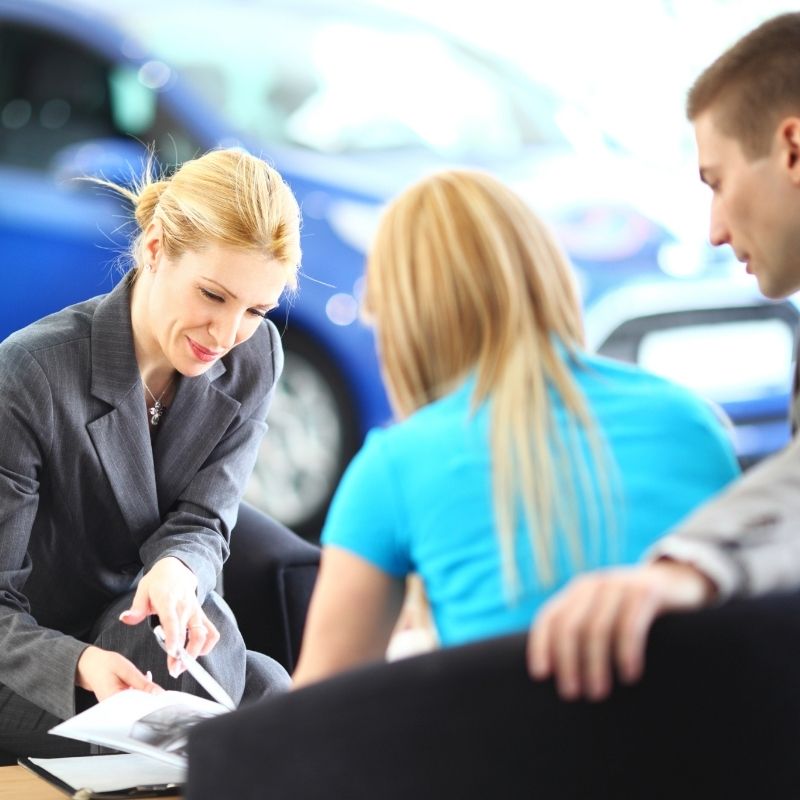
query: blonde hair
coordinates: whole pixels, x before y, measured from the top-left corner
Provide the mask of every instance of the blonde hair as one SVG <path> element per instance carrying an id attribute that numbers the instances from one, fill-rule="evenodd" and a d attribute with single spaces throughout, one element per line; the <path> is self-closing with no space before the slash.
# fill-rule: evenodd
<path id="1" fill-rule="evenodd" d="M 800 13 L 786 13 L 768 20 L 752 30 L 719 56 L 696 80 L 688 93 L 686 109 L 688 120 L 693 121 L 706 110 L 713 109 L 715 122 L 723 133 L 739 141 L 745 154 L 752 159 L 768 153 L 776 126 L 784 116 L 800 114 Z"/>
<path id="2" fill-rule="evenodd" d="M 264 253 L 287 269 L 287 287 L 295 289 L 301 256 L 299 207 L 291 190 L 276 170 L 262 160 L 239 149 L 212 150 L 199 158 L 187 161 L 169 177 L 155 177 L 150 163 L 141 182 L 131 189 L 105 181 L 96 181 L 127 198 L 133 206 L 139 232 L 131 246 L 131 255 L 137 270 L 142 264 L 143 233 L 154 220 L 160 220 L 163 229 L 162 245 L 167 256 L 175 259 L 187 251 L 197 251 L 212 243 Z"/>
<path id="3" fill-rule="evenodd" d="M 578 566 L 584 561 L 577 516 L 579 494 L 589 512 L 589 524 L 596 543 L 599 526 L 597 496 L 580 447 L 580 428 L 587 434 L 593 456 L 600 465 L 602 448 L 587 406 L 564 358 L 575 358 L 584 341 L 580 303 L 569 265 L 545 225 L 517 195 L 496 179 L 480 172 L 456 170 L 434 174 L 403 192 L 385 211 L 369 256 L 364 301 L 365 317 L 374 321 L 387 389 L 396 414 L 402 418 L 453 390 L 471 371 L 475 373 L 474 410 L 491 396 L 491 439 L 494 505 L 506 587 L 514 597 L 519 591 L 519 575 L 514 554 L 517 504 L 521 498 L 540 581 L 550 586 L 556 578 L 555 523 L 566 533 L 570 556 Z M 560 434 L 551 407 L 551 390 L 560 395 L 568 415 L 567 434 Z"/>

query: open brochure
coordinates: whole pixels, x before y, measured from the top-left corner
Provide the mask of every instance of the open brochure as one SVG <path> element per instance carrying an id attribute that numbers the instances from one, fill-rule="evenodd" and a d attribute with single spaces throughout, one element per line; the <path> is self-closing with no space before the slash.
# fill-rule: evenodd
<path id="1" fill-rule="evenodd" d="M 134 689 L 128 689 L 111 696 L 86 710 L 50 729 L 50 733 L 130 753 L 145 755 L 184 770 L 187 766 L 186 748 L 189 730 L 198 722 L 228 712 L 227 708 L 219 703 L 182 692 L 172 691 L 153 694 Z"/>

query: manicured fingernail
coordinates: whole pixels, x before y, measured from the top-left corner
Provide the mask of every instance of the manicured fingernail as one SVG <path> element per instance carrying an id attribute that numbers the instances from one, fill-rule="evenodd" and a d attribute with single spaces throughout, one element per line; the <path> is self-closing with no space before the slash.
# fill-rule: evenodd
<path id="1" fill-rule="evenodd" d="M 179 666 L 175 666 L 177 667 L 170 668 L 169 672 L 170 676 L 174 679 L 176 679 L 180 676 L 181 672 L 181 668 Z"/>
<path id="2" fill-rule="evenodd" d="M 124 621 L 132 615 L 132 611 L 131 610 L 127 610 L 122 612 L 119 616 L 119 621 Z"/>
<path id="3" fill-rule="evenodd" d="M 148 670 L 146 673 L 146 679 L 148 682 L 152 682 L 152 675 L 151 671 Z"/>

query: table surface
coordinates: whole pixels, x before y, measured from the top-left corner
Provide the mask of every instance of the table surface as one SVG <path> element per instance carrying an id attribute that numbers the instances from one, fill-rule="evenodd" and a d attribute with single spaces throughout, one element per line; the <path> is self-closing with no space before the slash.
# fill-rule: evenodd
<path id="1" fill-rule="evenodd" d="M 17 766 L 0 767 L 0 800 L 63 800 L 67 795 L 61 792 L 23 767 Z"/>
<path id="2" fill-rule="evenodd" d="M 68 796 L 37 776 L 29 770 L 19 766 L 0 767 L 0 800 L 65 800 Z"/>

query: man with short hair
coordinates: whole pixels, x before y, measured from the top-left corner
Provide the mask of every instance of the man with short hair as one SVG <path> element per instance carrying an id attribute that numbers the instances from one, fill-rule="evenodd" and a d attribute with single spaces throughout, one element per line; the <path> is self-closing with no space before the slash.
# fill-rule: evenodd
<path id="1" fill-rule="evenodd" d="M 602 699 L 610 692 L 614 664 L 622 681 L 633 682 L 642 674 L 647 634 L 655 618 L 667 611 L 696 609 L 735 596 L 750 596 L 781 589 L 800 588 L 800 435 L 783 451 L 752 469 L 717 498 L 702 507 L 652 549 L 645 564 L 631 568 L 589 573 L 574 580 L 544 607 L 532 626 L 528 647 L 530 673 L 538 679 L 554 676 L 562 698 Z M 688 94 L 687 115 L 695 129 L 701 180 L 712 189 L 710 238 L 713 245 L 729 244 L 768 298 L 783 298 L 800 289 L 800 13 L 788 13 L 766 21 L 729 48 L 701 74 Z M 792 411 L 793 429 L 800 425 L 800 395 L 796 373 Z"/>

